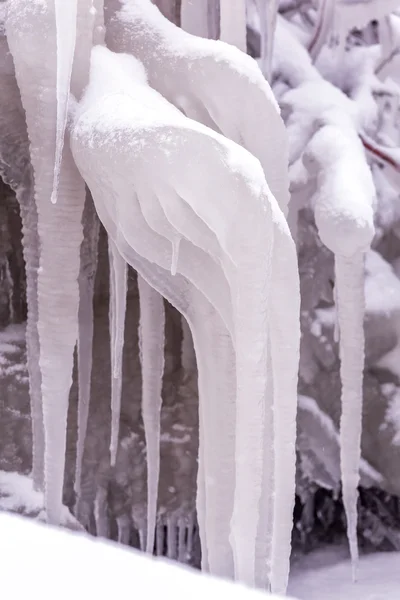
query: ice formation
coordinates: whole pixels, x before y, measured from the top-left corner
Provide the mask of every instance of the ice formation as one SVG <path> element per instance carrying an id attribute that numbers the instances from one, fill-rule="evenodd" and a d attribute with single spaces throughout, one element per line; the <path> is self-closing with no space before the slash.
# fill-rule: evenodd
<path id="1" fill-rule="evenodd" d="M 59 524 L 63 516 L 62 500 L 68 403 L 75 345 L 78 340 L 79 398 L 75 490 L 79 499 L 85 436 L 88 418 L 93 336 L 93 291 L 99 232 L 98 214 L 110 239 L 110 326 L 112 391 L 111 464 L 115 463 L 118 447 L 128 263 L 139 275 L 143 411 L 148 457 L 148 523 L 139 527 L 141 548 L 163 554 L 165 542 L 164 522 L 156 524 L 164 325 L 163 297 L 185 317 L 183 363 L 193 369 L 192 343 L 199 377 L 199 454 L 197 512 L 201 541 L 203 570 L 283 593 L 287 586 L 295 483 L 295 441 L 300 300 L 296 250 L 285 219 L 289 203 L 288 161 L 297 185 L 292 213 L 310 196 L 321 241 L 335 253 L 342 373 L 341 461 L 344 497 L 352 558 L 356 559 L 356 500 L 360 447 L 363 352 L 363 256 L 372 239 L 374 189 L 357 129 L 362 121 L 353 101 L 322 79 L 294 30 L 277 17 L 277 1 L 259 0 L 262 41 L 262 66 L 269 78 L 279 69 L 282 106 L 291 113 L 287 119 L 290 147 L 277 103 L 256 62 L 238 49 L 246 49 L 245 0 L 221 0 L 220 15 L 183 0 L 183 30 L 170 23 L 149 0 L 7 0 L 6 34 L 16 71 L 6 55 L 4 35 L 1 40 L 0 89 L 1 108 L 18 107 L 8 121 L 18 134 L 15 143 L 24 156 L 21 170 L 4 169 L 13 161 L 0 143 L 1 176 L 17 190 L 23 221 L 29 309 L 27 335 L 34 446 L 33 476 L 36 487 L 43 487 L 48 521 Z M 184 540 L 185 524 L 174 515 L 166 519 L 168 555 L 180 559 L 191 542 Z M 97 535 L 109 536 L 106 487 L 99 485 L 94 503 Z M 325 19 L 330 2 L 321 2 L 310 52 L 316 60 L 329 30 Z M 118 540 L 129 542 L 129 525 L 118 517 Z M 360 9 L 345 1 L 336 3 L 338 11 Z M 220 38 L 237 46 L 192 35 L 217 36 L 220 25 Z M 31 164 L 29 160 L 22 106 L 25 112 Z M 202 11 L 198 24 L 193 10 Z M 84 185 L 93 195 L 94 207 Z"/>
<path id="2" fill-rule="evenodd" d="M 354 576 L 358 558 L 357 537 L 357 508 L 362 420 L 362 389 L 364 362 L 364 332 L 363 328 L 364 310 L 364 255 L 371 243 L 374 234 L 373 211 L 375 192 L 371 172 L 362 157 L 362 153 L 354 150 L 362 144 L 355 134 L 351 135 L 351 131 L 342 129 L 344 123 L 322 125 L 312 139 L 305 154 L 304 161 L 317 178 L 317 190 L 314 198 L 316 223 L 322 241 L 335 254 L 335 281 L 339 321 L 342 394 L 342 412 L 340 432 L 341 440 L 341 458 L 343 497 L 347 520 L 347 526 Z M 352 177 L 347 176 L 349 167 L 352 171 Z"/>
<path id="3" fill-rule="evenodd" d="M 282 455 L 285 467 L 277 466 L 276 482 L 279 495 L 289 498 L 289 503 L 280 502 L 280 527 L 275 536 L 272 552 L 282 552 L 283 537 L 289 538 L 294 486 L 294 446 L 287 443 L 289 435 L 293 441 L 295 423 L 298 346 L 298 286 L 295 250 L 282 215 L 269 191 L 259 164 L 245 150 L 183 116 L 147 85 L 141 65 L 126 55 L 116 55 L 99 47 L 93 50 L 90 83 L 76 116 L 71 139 L 74 158 L 91 191 L 100 217 L 120 252 L 147 278 L 135 259 L 127 257 L 135 252 L 168 271 L 172 258 L 171 231 L 187 238 L 177 272 L 187 275 L 186 287 L 190 282 L 212 302 L 217 298 L 212 289 L 222 280 L 228 285 L 225 302 L 216 304 L 221 316 L 231 325 L 236 352 L 236 439 L 235 458 L 236 481 L 230 538 L 234 547 L 235 577 L 251 584 L 255 583 L 254 567 L 263 456 L 263 404 L 273 399 L 264 397 L 268 375 L 265 360 L 267 339 L 271 336 L 276 422 L 277 453 Z M 181 169 L 189 148 L 195 144 L 206 149 L 208 178 L 201 178 L 188 162 Z M 200 392 L 200 414 L 204 421 L 204 455 L 206 474 L 210 415 L 207 408 L 212 403 Z M 284 327 L 272 327 L 269 315 L 282 310 L 283 297 L 291 298 L 284 310 L 288 317 Z M 214 177 L 227 192 L 210 209 L 200 198 L 213 198 Z M 147 178 L 143 179 L 148 152 L 158 167 L 150 189 Z M 207 526 L 208 486 L 218 486 L 218 481 L 209 482 L 205 477 L 206 508 L 205 525 L 209 560 L 215 545 L 210 543 Z M 288 556 L 279 565 L 286 565 L 279 574 L 276 557 L 277 587 L 284 590 Z M 282 346 L 293 377 L 282 372 Z M 203 267 L 206 247 L 215 254 L 207 260 L 211 269 L 205 273 Z M 246 223 L 251 236 L 245 233 L 245 219 L 237 205 L 245 201 Z M 185 267 L 183 258 L 193 255 L 191 274 Z M 259 256 L 260 270 L 249 266 L 255 256 Z M 202 327 L 193 330 L 195 345 L 202 334 Z M 113 146 L 103 143 L 111 137 L 122 140 Z M 171 168 L 171 156 L 176 156 L 179 172 Z M 209 377 L 209 369 L 199 366 L 199 370 Z M 199 375 L 206 382 L 207 392 L 212 389 L 205 376 Z M 201 357 L 207 346 L 202 342 Z M 127 173 L 132 173 L 132 180 L 127 181 Z M 114 189 L 112 198 L 106 191 Z M 162 217 L 158 204 L 165 211 Z M 240 228 L 234 223 L 240 218 Z"/>
<path id="4" fill-rule="evenodd" d="M 238 48 L 244 52 L 246 52 L 246 0 L 220 0 L 220 39 Z"/>
<path id="5" fill-rule="evenodd" d="M 78 420 L 77 443 L 74 489 L 77 496 L 77 503 L 79 503 L 81 491 L 82 468 L 85 440 L 88 422 L 91 389 L 92 357 L 94 326 L 93 302 L 95 278 L 97 267 L 100 222 L 95 211 L 92 198 L 87 193 L 82 220 L 84 225 L 84 236 L 81 247 L 80 271 L 78 280 L 79 289 L 78 329 L 77 352 L 78 380 Z"/>
<path id="6" fill-rule="evenodd" d="M 60 175 L 63 148 L 68 115 L 70 88 L 77 32 L 78 0 L 69 1 L 68 3 L 62 0 L 55 0 L 54 6 L 55 10 L 56 36 L 56 52 L 57 74 L 56 87 L 57 105 L 56 128 L 56 143 L 54 173 L 53 190 L 51 199 L 54 204 L 56 201 Z"/>
<path id="7" fill-rule="evenodd" d="M 111 426 L 110 459 L 111 466 L 115 465 L 117 454 L 119 434 L 120 413 L 121 409 L 122 381 L 122 365 L 124 342 L 127 292 L 127 263 L 120 254 L 113 240 L 109 238 L 108 243 L 110 274 L 110 304 L 109 311 L 111 362 Z"/>
<path id="8" fill-rule="evenodd" d="M 142 372 L 142 415 L 145 432 L 147 459 L 147 522 L 146 551 L 152 554 L 154 549 L 157 509 L 157 503 L 160 463 L 160 416 L 162 401 L 162 385 L 164 366 L 164 340 L 165 316 L 163 299 L 140 275 L 138 279 L 139 295 L 140 317 L 139 335 L 140 353 Z"/>

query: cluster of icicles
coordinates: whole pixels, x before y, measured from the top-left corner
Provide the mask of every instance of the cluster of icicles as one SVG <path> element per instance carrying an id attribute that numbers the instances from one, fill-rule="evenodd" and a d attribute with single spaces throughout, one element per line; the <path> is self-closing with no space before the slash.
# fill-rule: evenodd
<path id="1" fill-rule="evenodd" d="M 175 27 L 147 0 L 10 0 L 0 5 L 4 13 L 6 40 L 13 60 L 3 63 L 2 116 L 9 105 L 14 109 L 7 122 L 16 124 L 20 116 L 18 101 L 23 103 L 31 158 L 15 176 L 10 157 L 1 156 L 2 175 L 17 191 L 23 220 L 28 302 L 27 340 L 33 434 L 33 477 L 36 486 L 44 489 L 48 522 L 57 524 L 61 521 L 68 401 L 72 377 L 74 349 L 78 343 L 79 393 L 78 440 L 75 489 L 79 498 L 84 443 L 88 417 L 93 329 L 93 276 L 96 266 L 98 228 L 92 201 L 109 237 L 112 382 L 111 464 L 116 459 L 121 398 L 121 371 L 127 286 L 127 263 L 138 271 L 140 302 L 140 350 L 143 382 L 142 403 L 148 462 L 147 552 L 154 552 L 159 468 L 161 385 L 163 373 L 164 317 L 162 296 L 178 309 L 189 325 L 196 355 L 199 383 L 199 454 L 197 508 L 204 571 L 283 593 L 287 585 L 295 485 L 295 448 L 300 299 L 296 249 L 285 218 L 289 204 L 288 151 L 285 130 L 271 89 L 253 60 L 232 45 L 195 36 Z M 354 354 L 348 357 L 343 343 L 342 358 L 358 363 L 349 376 L 344 367 L 343 429 L 360 420 L 363 344 L 359 297 L 351 297 L 352 273 L 347 260 L 337 262 L 339 295 L 348 307 L 358 303 L 352 317 L 358 337 Z M 245 39 L 245 1 L 220 1 L 221 38 L 240 47 Z M 356 434 L 343 471 L 352 546 L 355 542 L 355 513 L 359 444 Z M 192 2 L 181 0 L 187 30 L 198 16 Z M 269 15 L 263 53 L 270 52 L 274 18 Z M 7 144 L 24 145 L 26 130 L 19 131 Z M 29 195 L 34 180 L 34 199 Z"/>

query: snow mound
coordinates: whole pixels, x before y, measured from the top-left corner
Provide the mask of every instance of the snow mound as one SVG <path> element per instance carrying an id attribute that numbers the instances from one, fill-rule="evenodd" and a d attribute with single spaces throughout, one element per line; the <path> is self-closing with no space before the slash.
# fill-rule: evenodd
<path id="1" fill-rule="evenodd" d="M 2 564 L 2 575 L 1 579 L 2 597 L 18 600 L 39 596 L 43 600 L 52 600 L 56 596 L 58 600 L 69 600 L 73 598 L 95 598 L 99 600 L 113 598 L 162 598 L 166 600 L 185 600 L 189 595 L 192 600 L 201 600 L 205 597 L 227 598 L 231 600 L 262 599 L 266 595 L 230 582 L 211 578 L 196 571 L 182 567 L 163 559 L 150 558 L 144 554 L 82 534 L 72 533 L 42 525 L 37 522 L 5 514 L 0 514 L 0 553 Z M 272 600 L 277 600 L 278 596 L 267 596 Z"/>

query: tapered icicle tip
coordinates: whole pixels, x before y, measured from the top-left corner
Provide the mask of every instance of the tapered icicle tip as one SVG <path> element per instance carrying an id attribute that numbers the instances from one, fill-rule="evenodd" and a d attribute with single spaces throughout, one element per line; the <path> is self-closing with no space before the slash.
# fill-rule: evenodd
<path id="1" fill-rule="evenodd" d="M 340 452 L 343 500 L 347 523 L 347 534 L 351 556 L 353 581 L 356 577 L 359 556 L 357 541 L 357 527 L 358 513 L 357 509 L 360 459 L 361 452 L 364 354 L 364 253 L 360 252 L 350 258 L 335 256 L 336 292 L 340 339 L 340 356 L 341 364 L 340 368 L 342 388 L 342 410 L 340 428 L 340 439 L 341 447 Z"/>

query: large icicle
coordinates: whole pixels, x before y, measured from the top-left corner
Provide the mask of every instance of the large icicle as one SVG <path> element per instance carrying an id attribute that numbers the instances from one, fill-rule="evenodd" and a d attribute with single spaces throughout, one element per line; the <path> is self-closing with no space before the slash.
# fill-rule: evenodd
<path id="1" fill-rule="evenodd" d="M 347 531 L 353 568 L 353 579 L 356 580 L 356 570 L 358 559 L 357 526 L 357 510 L 359 474 L 361 451 L 363 381 L 364 359 L 364 310 L 365 306 L 364 289 L 364 253 L 359 253 L 349 259 L 335 255 L 335 270 L 340 349 L 342 392 L 341 396 L 342 408 L 340 427 L 340 449 L 342 480 L 342 491 L 347 523 Z"/>
<path id="2" fill-rule="evenodd" d="M 29 390 L 32 430 L 32 476 L 35 489 L 43 491 L 44 479 L 44 436 L 41 389 L 41 376 L 39 362 L 38 308 L 37 288 L 39 261 L 39 241 L 37 227 L 37 211 L 34 199 L 34 182 L 32 169 L 29 163 L 29 143 L 20 93 L 15 76 L 14 67 L 3 28 L 0 23 L 0 103 L 2 117 L 0 121 L 0 172 L 2 180 L 14 190 L 19 204 L 22 223 L 23 245 L 23 254 L 25 263 L 26 281 L 27 309 L 26 341 L 27 349 L 27 363 L 29 379 Z"/>
<path id="3" fill-rule="evenodd" d="M 252 586 L 256 580 L 256 548 L 263 481 L 265 418 L 264 412 L 269 377 L 267 355 L 268 335 L 275 335 L 277 346 L 272 343 L 272 364 L 279 406 L 276 430 L 282 433 L 282 444 L 288 445 L 279 464 L 286 471 L 277 481 L 283 506 L 280 514 L 283 533 L 276 537 L 275 547 L 290 534 L 291 520 L 288 510 L 293 504 L 294 468 L 293 416 L 297 399 L 296 389 L 299 334 L 298 279 L 296 253 L 285 219 L 269 190 L 259 161 L 240 146 L 183 116 L 147 85 L 139 64 L 132 57 L 116 55 L 98 46 L 93 50 L 90 84 L 77 111 L 71 139 L 75 160 L 92 192 L 99 216 L 123 255 L 151 285 L 161 292 L 185 315 L 191 327 L 197 356 L 204 325 L 204 303 L 212 305 L 222 328 L 230 322 L 236 355 L 223 366 L 221 378 L 224 400 L 227 387 L 236 386 L 235 435 L 235 461 L 229 461 L 226 476 L 228 488 L 235 475 L 234 504 L 230 536 L 233 547 L 234 577 Z M 219 402 L 213 379 L 216 375 L 207 341 L 200 352 L 199 371 L 200 401 L 204 409 L 204 450 L 206 507 L 205 522 L 208 557 L 217 554 L 215 530 L 209 533 L 208 524 L 213 517 L 208 498 L 214 493 L 218 503 L 214 510 L 223 510 L 221 499 L 226 497 L 226 489 L 218 496 L 219 479 L 208 478 L 215 434 L 210 421 L 217 412 L 213 402 Z M 167 230 L 157 219 L 150 225 L 144 207 L 156 197 L 171 227 L 181 236 L 186 252 L 181 252 L 175 278 L 169 274 L 172 257 L 171 243 L 160 233 Z M 217 443 L 218 460 L 224 460 L 231 445 L 225 431 Z M 203 249 L 212 232 L 218 247 L 211 257 Z M 216 192 L 216 181 L 224 193 Z M 282 414 L 288 412 L 290 417 L 285 420 Z M 289 368 L 281 368 L 286 360 Z M 224 291 L 223 299 L 217 291 Z"/>
<path id="4" fill-rule="evenodd" d="M 110 274 L 110 307 L 109 311 L 110 331 L 111 365 L 111 430 L 110 453 L 110 462 L 113 467 L 115 465 L 118 447 L 121 404 L 122 388 L 122 364 L 124 344 L 125 323 L 127 299 L 127 264 L 120 254 L 113 240 L 109 237 L 108 241 Z"/>
<path id="5" fill-rule="evenodd" d="M 235 46 L 244 52 L 247 52 L 246 29 L 246 0 L 220 0 L 220 39 Z"/>
<path id="6" fill-rule="evenodd" d="M 77 26 L 78 0 L 54 0 L 55 4 L 56 37 L 57 69 L 56 95 L 57 101 L 56 142 L 53 189 L 51 200 L 54 204 L 57 200 L 63 147 L 68 115 L 69 101 L 72 72 L 77 34 Z"/>
<path id="7" fill-rule="evenodd" d="M 67 416 L 70 386 L 72 382 L 73 358 L 78 332 L 78 309 L 79 299 L 78 280 L 82 231 L 81 220 L 85 196 L 85 186 L 72 158 L 69 147 L 65 147 L 61 162 L 58 201 L 56 206 L 51 204 L 54 178 L 53 160 L 56 152 L 55 136 L 57 120 L 56 90 L 57 86 L 57 36 L 54 25 L 55 21 L 54 3 L 37 0 L 28 3 L 24 0 L 11 0 L 8 4 L 6 27 L 8 40 L 14 60 L 16 75 L 26 116 L 35 181 L 35 200 L 37 208 L 40 245 L 40 267 L 38 273 L 38 326 L 40 345 L 40 366 L 42 378 L 42 397 L 45 443 L 45 505 L 48 522 L 59 524 L 63 514 L 62 498 L 65 460 Z M 75 31 L 70 34 L 75 40 Z"/>
<path id="8" fill-rule="evenodd" d="M 82 220 L 84 236 L 81 247 L 81 261 L 79 277 L 78 346 L 77 350 L 78 370 L 78 425 L 74 490 L 77 496 L 76 500 L 79 504 L 81 492 L 81 483 L 83 456 L 88 420 L 91 389 L 91 381 L 94 325 L 93 304 L 94 287 L 98 257 L 98 246 L 100 227 L 100 222 L 97 216 L 90 193 L 87 193 Z"/>
<path id="9" fill-rule="evenodd" d="M 165 309 L 163 297 L 156 291 L 139 275 L 138 279 L 140 314 L 139 334 L 140 356 L 142 372 L 142 412 L 146 443 L 147 461 L 147 522 L 146 551 L 153 554 L 155 536 L 160 463 L 160 416 L 162 401 L 162 384 L 164 368 Z"/>

